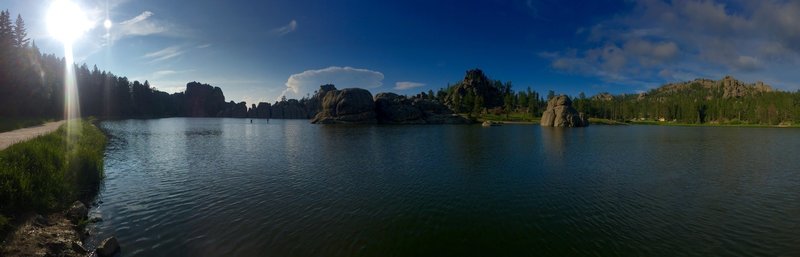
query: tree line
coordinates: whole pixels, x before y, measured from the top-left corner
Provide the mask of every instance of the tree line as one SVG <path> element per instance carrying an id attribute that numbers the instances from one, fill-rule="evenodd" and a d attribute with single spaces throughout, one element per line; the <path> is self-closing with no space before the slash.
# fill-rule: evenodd
<path id="1" fill-rule="evenodd" d="M 666 92 L 657 88 L 642 95 L 632 94 L 615 95 L 603 94 L 588 98 L 582 93 L 573 97 L 573 107 L 591 117 L 622 121 L 641 120 L 659 120 L 686 123 L 706 123 L 711 122 L 765 124 L 800 123 L 800 92 L 773 91 L 753 93 L 727 98 L 719 87 L 706 87 L 696 82 L 677 92 Z M 198 90 L 182 92 L 171 94 L 154 89 L 148 82 L 131 81 L 126 77 L 99 70 L 96 66 L 90 68 L 86 65 L 69 64 L 74 66 L 79 96 L 81 116 L 112 117 L 144 117 L 206 116 L 217 117 L 269 117 L 275 115 L 264 115 L 265 109 L 253 105 L 248 109 L 245 103 L 226 102 L 220 89 L 195 82 L 190 83 Z M 64 112 L 64 92 L 65 59 L 52 54 L 42 54 L 36 44 L 28 38 L 23 18 L 19 14 L 13 21 L 9 10 L 0 11 L 0 117 L 38 117 L 61 118 Z M 546 107 L 547 100 L 555 96 L 555 92 L 551 90 L 544 96 L 529 87 L 524 90 L 514 91 L 512 83 L 489 79 L 479 69 L 468 71 L 463 81 L 441 88 L 437 91 L 429 90 L 413 96 L 439 101 L 457 112 L 473 115 L 490 114 L 521 114 L 533 119 L 540 116 Z M 303 117 L 292 114 L 312 103 L 307 97 L 299 100 L 285 99 L 271 106 L 258 104 L 273 109 L 277 106 L 284 117 Z"/>

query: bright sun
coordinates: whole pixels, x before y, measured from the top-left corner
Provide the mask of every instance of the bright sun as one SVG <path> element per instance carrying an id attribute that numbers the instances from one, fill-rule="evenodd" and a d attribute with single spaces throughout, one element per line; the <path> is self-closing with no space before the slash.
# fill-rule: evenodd
<path id="1" fill-rule="evenodd" d="M 88 30 L 91 24 L 84 13 L 78 5 L 68 0 L 55 0 L 52 3 L 47 14 L 47 23 L 49 32 L 52 36 L 61 41 L 66 45 L 72 44 L 76 40 L 81 37 L 84 32 Z"/>

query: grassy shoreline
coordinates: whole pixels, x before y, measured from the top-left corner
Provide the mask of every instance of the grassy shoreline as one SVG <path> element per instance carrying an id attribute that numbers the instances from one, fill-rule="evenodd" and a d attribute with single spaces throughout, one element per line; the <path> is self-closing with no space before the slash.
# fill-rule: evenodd
<path id="1" fill-rule="evenodd" d="M 88 198 L 95 193 L 103 174 L 103 157 L 106 140 L 105 134 L 88 120 L 64 124 L 55 132 L 13 145 L 0 152 L 0 231 L 7 232 L 8 225 L 14 223 L 14 218 L 26 212 L 46 213 L 63 209 L 76 200 Z M 69 130 L 67 126 L 73 126 Z"/>
<path id="2" fill-rule="evenodd" d="M 760 128 L 800 128 L 800 124 L 784 125 L 770 125 L 760 124 L 738 123 L 704 123 L 700 124 L 671 122 L 667 121 L 633 121 L 625 122 L 607 119 L 597 118 L 589 118 L 589 123 L 592 125 L 641 125 L 664 126 L 702 127 L 737 127 Z M 540 117 L 534 117 L 532 118 L 525 114 L 515 114 L 511 113 L 507 119 L 505 115 L 500 115 L 484 114 L 475 118 L 479 123 L 485 121 L 492 121 L 504 124 L 513 124 L 536 125 L 540 124 Z"/>

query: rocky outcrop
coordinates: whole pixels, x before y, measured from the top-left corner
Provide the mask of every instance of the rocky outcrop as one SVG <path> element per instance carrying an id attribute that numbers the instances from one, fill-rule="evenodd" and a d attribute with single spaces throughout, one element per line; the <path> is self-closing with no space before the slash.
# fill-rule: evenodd
<path id="1" fill-rule="evenodd" d="M 266 119 L 270 118 L 271 109 L 271 105 L 269 103 L 261 102 L 257 105 L 253 104 L 251 108 L 251 109 L 248 110 L 248 117 L 253 118 L 266 118 Z"/>
<path id="2" fill-rule="evenodd" d="M 561 95 L 552 98 L 548 101 L 547 108 L 542 115 L 541 121 L 540 125 L 550 127 L 584 127 L 589 125 L 588 118 L 583 113 L 579 113 L 572 107 L 572 103 L 569 97 L 565 95 Z"/>
<path id="3" fill-rule="evenodd" d="M 382 123 L 393 124 L 424 124 L 423 113 L 420 109 L 414 106 L 412 100 L 408 99 L 404 96 L 400 96 L 394 93 L 380 93 L 375 96 L 375 105 L 378 121 Z"/>
<path id="4" fill-rule="evenodd" d="M 224 95 L 222 91 L 219 87 L 213 87 L 210 85 L 197 82 L 191 82 L 186 84 L 186 90 L 184 94 L 185 100 L 185 109 L 187 117 L 216 117 L 224 108 L 226 103 Z"/>
<path id="5" fill-rule="evenodd" d="M 375 96 L 375 105 L 377 118 L 379 123 L 388 124 L 465 124 L 470 123 L 470 121 L 454 113 L 444 105 L 436 101 L 422 98 L 414 98 L 412 99 L 392 93 L 380 93 Z"/>
<path id="6" fill-rule="evenodd" d="M 731 77 L 731 76 L 727 76 L 718 82 L 723 90 L 723 98 L 736 98 L 746 96 L 750 94 L 767 92 L 771 92 L 772 88 L 768 85 L 764 84 L 763 82 L 759 81 L 754 84 L 746 84 Z"/>
<path id="7" fill-rule="evenodd" d="M 350 123 L 376 123 L 375 103 L 371 93 L 365 89 L 355 88 L 347 88 L 347 89 L 327 91 L 322 99 L 320 112 L 313 118 L 312 123 L 325 124 Z"/>
<path id="8" fill-rule="evenodd" d="M 270 118 L 279 119 L 308 119 L 309 116 L 304 105 L 295 99 L 289 99 L 289 100 L 277 102 L 271 107 Z"/>
<path id="9" fill-rule="evenodd" d="M 230 101 L 224 105 L 223 109 L 217 113 L 216 117 L 227 117 L 240 118 L 244 118 L 248 117 L 248 112 L 247 107 L 245 102 L 235 103 L 234 101 Z"/>
<path id="10" fill-rule="evenodd" d="M 499 88 L 495 87 L 493 82 L 479 69 L 473 69 L 467 71 L 463 80 L 454 86 L 452 93 L 448 95 L 445 101 L 446 105 L 454 109 L 457 108 L 461 101 L 469 94 L 483 99 L 483 107 L 490 109 L 496 107 L 502 106 L 503 102 L 502 93 Z"/>
<path id="11" fill-rule="evenodd" d="M 613 100 L 613 95 L 607 92 L 603 92 L 593 96 L 592 99 L 592 100 L 599 101 L 609 101 Z"/>
<path id="12" fill-rule="evenodd" d="M 726 75 L 723 79 L 715 81 L 710 79 L 704 79 L 702 78 L 691 81 L 667 84 L 651 91 L 647 96 L 661 97 L 668 94 L 684 93 L 701 90 L 701 92 L 708 92 L 704 99 L 724 98 L 723 99 L 744 97 L 761 93 L 770 92 L 774 91 L 772 87 L 760 81 L 753 83 L 746 83 Z"/>
<path id="13" fill-rule="evenodd" d="M 319 90 L 315 92 L 313 96 L 305 101 L 305 105 L 307 114 L 311 118 L 315 117 L 322 109 L 322 103 L 323 99 L 328 92 L 333 91 L 338 89 L 332 84 L 324 84 L 326 85 L 321 85 Z"/>

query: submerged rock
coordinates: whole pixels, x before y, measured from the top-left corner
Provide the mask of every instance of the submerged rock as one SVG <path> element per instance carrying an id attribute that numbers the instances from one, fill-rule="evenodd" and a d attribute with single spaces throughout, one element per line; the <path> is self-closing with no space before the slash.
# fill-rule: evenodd
<path id="1" fill-rule="evenodd" d="M 101 242 L 99 247 L 96 250 L 98 256 L 103 257 L 108 257 L 112 256 L 119 251 L 120 251 L 120 248 L 118 242 L 116 238 L 112 236 L 112 237 L 107 238 Z"/>
<path id="2" fill-rule="evenodd" d="M 551 98 L 548 102 L 547 107 L 542 116 L 540 125 L 550 127 L 584 127 L 589 125 L 588 118 L 582 113 L 577 112 L 572 106 L 572 103 L 568 96 L 562 95 Z"/>

